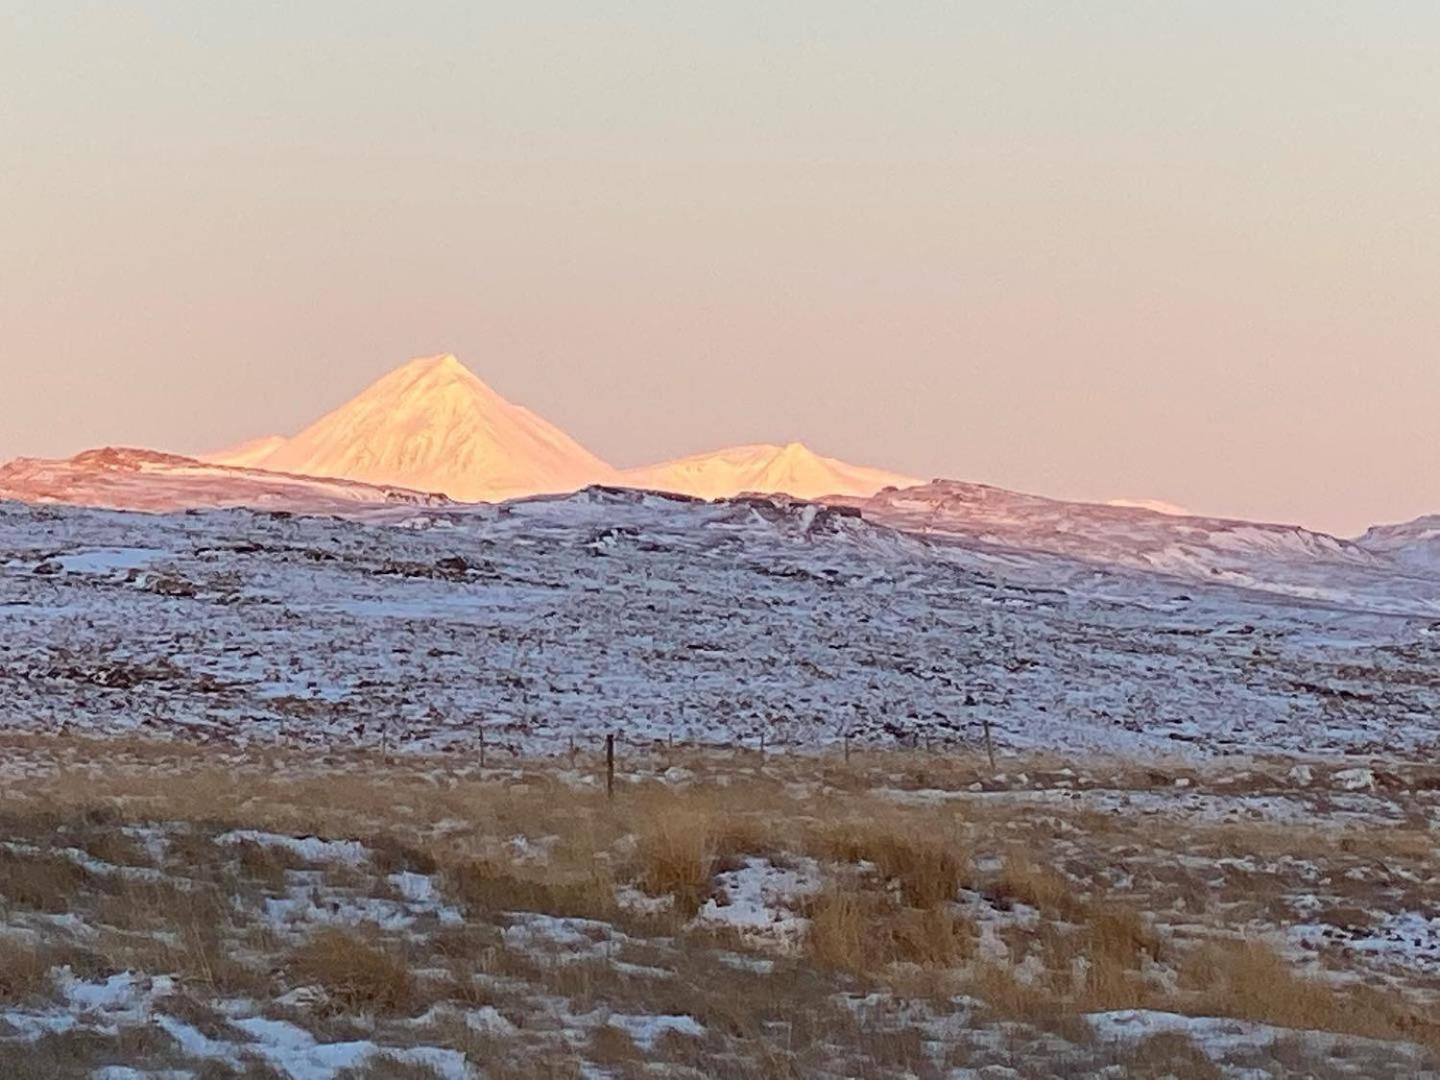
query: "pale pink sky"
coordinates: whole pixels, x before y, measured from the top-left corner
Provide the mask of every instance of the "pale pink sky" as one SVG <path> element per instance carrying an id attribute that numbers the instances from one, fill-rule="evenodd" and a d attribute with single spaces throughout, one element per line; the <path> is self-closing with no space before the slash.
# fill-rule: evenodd
<path id="1" fill-rule="evenodd" d="M 1440 509 L 1440 6 L 1429 3 L 832 3 L 680 5 L 641 0 L 610 13 L 579 3 L 81 4 L 61 0 L 0 11 L 0 455 L 55 454 L 116 442 L 195 451 L 302 425 L 409 356 L 452 350 L 504 394 L 535 409 L 620 466 L 741 442 L 803 439 L 821 452 L 917 474 L 974 479 L 1063 497 L 1158 497 L 1204 511 L 1301 522 L 1342 532 Z"/>

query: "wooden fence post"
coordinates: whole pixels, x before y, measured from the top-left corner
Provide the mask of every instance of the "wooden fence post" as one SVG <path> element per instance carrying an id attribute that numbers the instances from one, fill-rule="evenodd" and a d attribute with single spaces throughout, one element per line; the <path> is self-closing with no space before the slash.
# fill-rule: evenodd
<path id="1" fill-rule="evenodd" d="M 993 773 L 995 767 L 995 760 L 993 743 L 991 731 L 991 725 L 987 716 L 982 719 L 987 754 L 990 767 Z"/>
<path id="2" fill-rule="evenodd" d="M 614 793 L 614 786 L 615 764 L 614 754 L 615 738 L 613 733 L 606 733 L 606 783 L 607 797 L 613 799 Z"/>
<path id="3" fill-rule="evenodd" d="M 479 729 L 479 765 L 481 770 L 486 769 L 486 753 L 485 730 L 483 724 Z"/>

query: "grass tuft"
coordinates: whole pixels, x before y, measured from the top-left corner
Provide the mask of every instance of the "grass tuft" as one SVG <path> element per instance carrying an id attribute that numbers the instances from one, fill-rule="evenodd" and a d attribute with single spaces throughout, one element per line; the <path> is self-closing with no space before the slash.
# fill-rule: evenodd
<path id="1" fill-rule="evenodd" d="M 404 959 L 390 950 L 370 943 L 351 933 L 333 929 L 324 931 L 291 953 L 287 967 L 292 978 L 302 984 L 321 986 L 328 994 L 332 1007 L 348 1012 L 369 1012 L 412 1013 L 417 1005 L 416 981 Z"/>

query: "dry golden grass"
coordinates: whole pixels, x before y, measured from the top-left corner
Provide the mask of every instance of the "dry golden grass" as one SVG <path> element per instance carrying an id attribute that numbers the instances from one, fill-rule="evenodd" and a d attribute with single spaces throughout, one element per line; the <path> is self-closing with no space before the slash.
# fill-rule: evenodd
<path id="1" fill-rule="evenodd" d="M 432 1066 L 408 1061 L 393 1055 L 376 1055 L 359 1068 L 344 1070 L 337 1075 L 336 1080 L 440 1080 L 441 1074 Z"/>
<path id="2" fill-rule="evenodd" d="M 838 1068 L 823 1046 L 854 1059 L 856 1076 L 933 1070 L 914 1028 L 858 1021 L 839 999 L 875 992 L 944 1010 L 966 990 L 989 1005 L 989 1018 L 1014 1020 L 1015 1057 L 1034 1052 L 1035 1029 L 1058 1034 L 1088 1067 L 1109 1059 L 1089 1042 L 1086 1011 L 1143 1006 L 1435 1045 L 1436 1010 L 1402 986 L 1345 987 L 1304 977 L 1263 947 L 1192 944 L 1292 916 L 1288 898 L 1311 889 L 1285 861 L 1294 854 L 1323 863 L 1336 895 L 1321 916 L 1347 928 L 1376 922 L 1382 872 L 1385 902 L 1417 909 L 1440 866 L 1417 811 L 1394 828 L 1319 828 L 1263 821 L 1224 824 L 1099 813 L 1085 806 L 968 796 L 953 785 L 1003 782 L 973 763 L 926 754 L 855 754 L 855 761 L 674 752 L 666 760 L 695 774 L 692 786 L 676 788 L 643 777 L 624 782 L 613 803 L 597 791 L 569 788 L 545 762 L 480 777 L 453 762 L 271 754 L 214 758 L 180 749 L 66 743 L 64 760 L 49 772 L 34 770 L 5 794 L 0 829 L 39 852 L 0 851 L 0 897 L 6 917 L 73 910 L 98 929 L 95 964 L 180 976 L 206 1024 L 205 997 L 272 998 L 282 989 L 319 984 L 330 993 L 332 1015 L 292 1019 L 368 1030 L 353 1016 L 368 1013 L 389 1033 L 434 1001 L 499 1010 L 517 1026 L 510 1044 L 458 1028 L 449 1035 L 497 1076 L 575 1075 L 582 1057 L 623 1075 L 640 1067 L 617 1027 L 572 1052 L 547 1043 L 556 1023 L 534 1013 L 532 996 L 563 998 L 570 1009 L 695 1016 L 707 1029 L 704 1039 L 673 1039 L 651 1054 L 709 1075 L 811 1075 Z M 234 916 L 229 900 L 258 901 L 290 887 L 287 877 L 301 863 L 281 847 L 214 845 L 214 832 L 235 827 L 366 841 L 374 863 L 351 870 L 323 867 L 324 886 L 395 901 L 386 873 L 434 873 L 467 922 L 388 938 L 303 929 L 283 941 Z M 751 950 L 743 939 L 686 929 L 683 919 L 707 897 L 716 873 L 749 854 L 819 859 L 829 884 L 803 911 L 812 919 L 801 956 L 764 955 L 773 968 L 739 971 L 717 957 Z M 587 959 L 506 945 L 511 911 L 601 919 L 635 936 Z M 89 873 L 45 847 L 80 847 L 118 865 L 143 866 L 146 855 L 118 827 L 162 822 L 171 841 L 164 869 L 195 883 L 186 889 Z M 1160 1036 L 1114 1057 L 1132 1075 L 1210 1076 L 1207 1060 L 1182 1039 Z M 674 899 L 677 916 L 645 924 L 617 909 L 616 887 L 625 883 Z M 1131 777 L 1136 790 L 1165 791 L 1177 768 Z M 894 789 L 951 788 L 947 801 L 900 800 Z M 978 950 L 979 919 L 1010 953 Z M 1069 784 L 1056 761 L 1025 768 Z M 1193 864 L 1224 856 L 1246 861 L 1243 867 Z M 1245 783 L 1265 787 L 1277 776 L 1256 769 Z M 1180 972 L 1177 990 L 1155 973 Z M 1192 769 L 1197 786 L 1215 778 Z"/>
<path id="3" fill-rule="evenodd" d="M 842 970 L 855 971 L 873 970 L 872 941 L 868 934 L 869 910 L 870 904 L 866 895 L 858 889 L 832 886 L 819 896 L 808 911 L 810 922 L 807 939 L 808 951 L 815 960 L 825 966 Z"/>
<path id="4" fill-rule="evenodd" d="M 1182 1033 L 1157 1033 L 1146 1038 L 1133 1048 L 1121 1054 L 1117 1063 L 1126 1070 L 1126 1075 L 1146 1077 L 1167 1077 L 1176 1080 L 1219 1080 L 1224 1075 L 1192 1038 Z"/>
<path id="5" fill-rule="evenodd" d="M 473 916 L 479 917 L 514 911 L 528 911 L 559 916 L 604 919 L 616 916 L 615 883 L 602 868 L 596 867 L 587 873 L 557 877 L 552 873 L 531 867 L 520 867 L 496 861 L 473 860 L 442 867 L 442 873 L 446 888 Z"/>
<path id="6" fill-rule="evenodd" d="M 676 910 L 686 917 L 691 917 L 698 911 L 711 890 L 716 860 L 716 838 L 713 820 L 704 810 L 670 807 L 659 817 L 647 824 L 640 836 L 638 848 L 639 884 L 644 891 L 655 896 L 671 896 Z"/>
<path id="7" fill-rule="evenodd" d="M 897 820 L 864 822 L 847 822 L 818 829 L 812 841 L 812 850 L 823 858 L 846 864 L 871 863 L 883 879 L 898 882 L 905 902 L 914 907 L 926 908 L 955 899 L 969 877 L 967 859 L 956 843 L 934 835 L 935 825 L 924 831 L 908 828 Z"/>
<path id="8" fill-rule="evenodd" d="M 275 845 L 261 844 L 249 839 L 245 839 L 234 845 L 240 875 L 258 884 L 274 889 L 284 888 L 287 873 L 304 867 L 304 861 L 287 848 Z"/>
<path id="9" fill-rule="evenodd" d="M 1095 962 L 1108 962 L 1126 969 L 1138 969 L 1144 960 L 1159 961 L 1163 959 L 1163 948 L 1158 934 L 1141 913 L 1119 902 L 1108 901 L 1093 906 L 1087 911 L 1080 936 L 1083 954 Z"/>
<path id="10" fill-rule="evenodd" d="M 156 1025 L 141 1024 L 121 1027 L 112 1034 L 104 1034 L 79 1028 L 59 1033 L 47 1033 L 34 1040 L 0 1040 L 0 1075 L 7 1080 L 74 1080 L 92 1075 L 95 1070 L 110 1064 L 131 1063 L 157 1071 L 176 1065 L 181 1059 L 174 1041 Z"/>
<path id="11" fill-rule="evenodd" d="M 417 1010 L 421 1002 L 417 994 L 417 983 L 403 957 L 388 949 L 367 941 L 352 933 L 332 929 L 323 931 L 290 954 L 286 968 L 299 984 L 321 986 L 328 994 L 332 1007 L 351 1012 L 377 1011 L 410 1014 Z"/>
<path id="12" fill-rule="evenodd" d="M 1029 854 L 1020 850 L 1013 850 L 1007 854 L 999 875 L 989 891 L 993 898 L 1001 902 L 1020 902 L 1038 910 L 1045 915 L 1074 921 L 1085 914 L 1086 905 L 1077 894 L 1077 886 L 1054 869 L 1040 864 Z"/>
<path id="13" fill-rule="evenodd" d="M 409 872 L 421 874 L 433 874 L 439 867 L 434 853 L 386 832 L 370 834 L 362 838 L 371 855 L 371 863 L 378 872 L 386 875 L 399 872 Z"/>
<path id="14" fill-rule="evenodd" d="M 1342 986 L 1301 975 L 1268 944 L 1250 939 L 1211 944 L 1187 955 L 1180 969 L 1181 986 L 1194 990 L 1193 1009 L 1205 1015 L 1231 1017 L 1305 1030 L 1319 1030 L 1385 1039 L 1406 1038 L 1433 1048 L 1440 1048 L 1440 1020 L 1435 1013 L 1365 986 Z"/>
<path id="15" fill-rule="evenodd" d="M 92 828 L 87 830 L 79 846 L 94 858 L 119 866 L 145 867 L 154 865 L 154 860 L 141 844 L 112 823 L 92 823 Z"/>
<path id="16" fill-rule="evenodd" d="M 930 967 L 954 967 L 971 958 L 975 954 L 976 932 L 974 924 L 968 917 L 936 907 L 924 908 L 901 908 L 896 912 L 887 929 L 891 951 L 899 961 Z"/>
<path id="17" fill-rule="evenodd" d="M 907 906 L 888 893 L 861 888 L 852 882 L 836 883 L 824 890 L 809 906 L 810 923 L 806 940 L 807 953 L 820 965 L 857 974 L 882 975 L 889 966 L 899 963 L 933 967 L 953 967 L 970 958 L 975 952 L 975 929 L 972 922 L 954 912 L 935 906 L 920 908 Z"/>
<path id="18" fill-rule="evenodd" d="M 182 885 L 173 881 L 122 878 L 111 883 L 110 891 L 91 898 L 91 920 L 99 929 L 98 945 L 117 968 L 176 973 L 189 984 L 213 993 L 229 993 L 262 996 L 272 988 L 267 972 L 238 960 L 230 941 L 239 930 L 231 898 L 239 892 L 239 883 Z"/>
<path id="19" fill-rule="evenodd" d="M 622 1029 L 605 1023 L 598 1027 L 591 1034 L 586 1050 L 586 1055 L 588 1059 L 602 1066 L 613 1067 L 622 1063 L 642 1061 L 643 1056 L 630 1035 Z"/>
<path id="20" fill-rule="evenodd" d="M 33 945 L 0 938 L 0 1002 L 12 1003 L 47 996 L 52 988 L 50 969 L 54 959 Z"/>
<path id="21" fill-rule="evenodd" d="M 69 858 L 43 850 L 34 852 L 19 852 L 0 848 L 0 896 L 12 905 L 46 913 L 63 913 L 69 911 L 74 897 L 92 883 L 90 874 Z"/>
<path id="22" fill-rule="evenodd" d="M 1073 1010 L 1067 1006 L 1065 1000 L 1043 984 L 1021 980 L 1012 965 L 986 962 L 973 967 L 965 981 L 967 990 L 985 1003 L 994 1014 L 1006 1020 L 1024 1022 L 1046 1030 L 1064 1022 L 1073 1024 Z"/>

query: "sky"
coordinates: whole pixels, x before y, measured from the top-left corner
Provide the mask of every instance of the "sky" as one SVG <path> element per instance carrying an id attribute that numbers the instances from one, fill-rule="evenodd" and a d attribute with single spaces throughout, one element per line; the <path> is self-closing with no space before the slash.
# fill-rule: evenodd
<path id="1" fill-rule="evenodd" d="M 1059 497 L 1162 499 L 1204 512 L 1295 522 L 1344 534 L 1440 509 L 1440 5 L 1348 1 L 792 2 L 458 3 L 0 0 L 0 459 L 123 443 L 195 453 L 271 432 L 292 433 L 409 357 L 452 351 L 501 393 L 536 410 L 621 467 L 743 442 L 802 440 L 820 452 L 918 475 L 976 480 Z"/>

